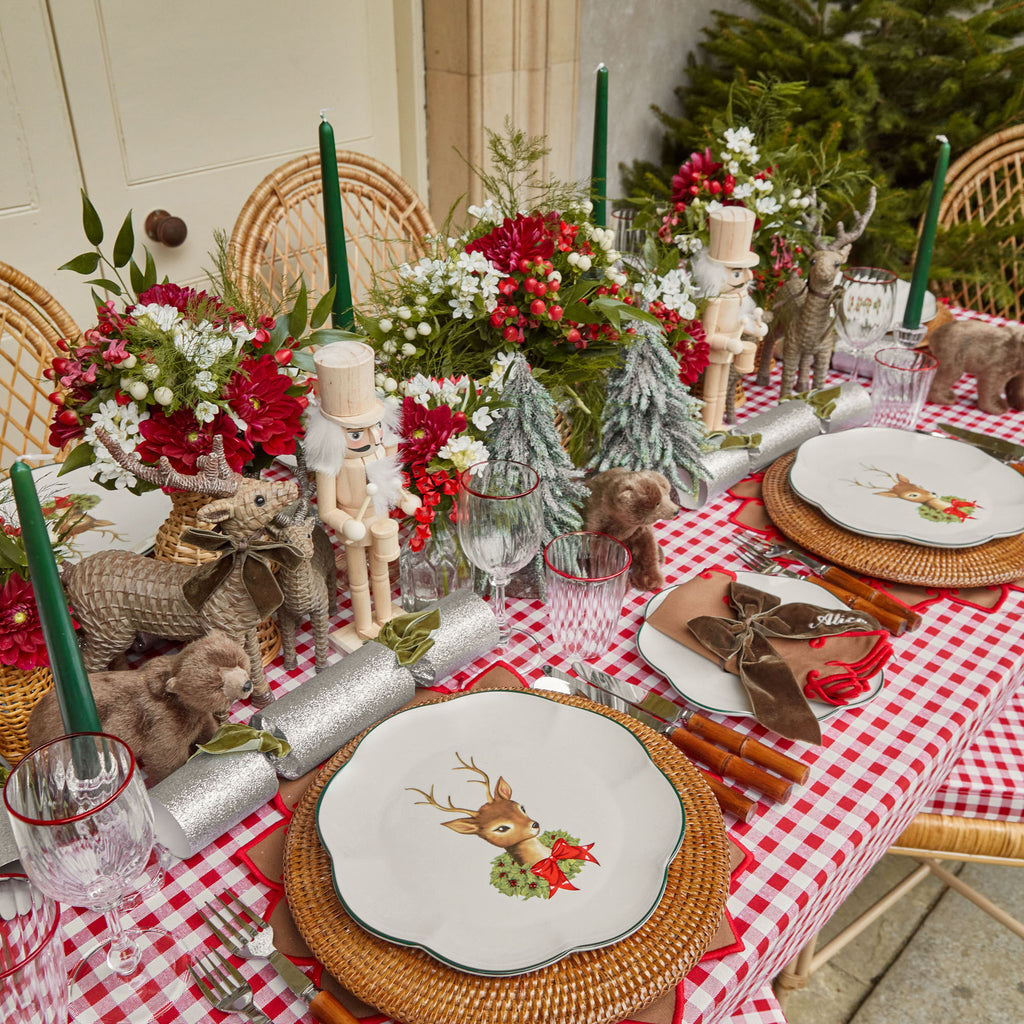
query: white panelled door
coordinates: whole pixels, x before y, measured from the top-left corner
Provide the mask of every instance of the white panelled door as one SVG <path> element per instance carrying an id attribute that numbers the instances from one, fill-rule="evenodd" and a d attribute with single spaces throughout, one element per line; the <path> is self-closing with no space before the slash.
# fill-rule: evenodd
<path id="1" fill-rule="evenodd" d="M 229 231 L 248 194 L 269 171 L 295 155 L 316 149 L 320 108 L 329 108 L 338 146 L 367 153 L 402 171 L 394 0 L 173 0 L 21 0 L 5 7 L 0 26 L 14 98 L 0 109 L 0 117 L 19 123 L 26 141 L 21 152 L 0 152 L 0 257 L 46 284 L 84 327 L 93 322 L 89 292 L 78 275 L 52 269 L 89 247 L 81 230 L 78 191 L 81 180 L 100 214 L 111 242 L 124 215 L 132 208 L 137 238 L 150 211 L 164 210 L 186 222 L 187 239 L 175 249 L 146 239 L 161 275 L 183 284 L 203 282 L 216 227 Z M 25 38 L 31 39 L 35 57 L 19 52 Z M 53 37 L 45 30 L 48 8 Z"/>

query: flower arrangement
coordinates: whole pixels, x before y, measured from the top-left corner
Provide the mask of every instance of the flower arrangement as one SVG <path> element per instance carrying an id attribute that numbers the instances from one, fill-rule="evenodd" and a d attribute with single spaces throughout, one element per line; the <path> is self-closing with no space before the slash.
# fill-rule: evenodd
<path id="1" fill-rule="evenodd" d="M 408 544 L 413 551 L 420 551 L 431 536 L 432 526 L 439 517 L 453 522 L 454 498 L 459 486 L 459 475 L 473 464 L 486 460 L 489 454 L 485 441 L 487 431 L 493 422 L 492 412 L 501 405 L 500 396 L 490 380 L 475 382 L 467 376 L 442 380 L 416 375 L 403 389 L 405 396 L 402 403 L 398 455 L 403 467 L 403 485 L 421 499 L 422 505 L 409 520 L 413 530 Z"/>
<path id="2" fill-rule="evenodd" d="M 415 264 L 402 264 L 388 276 L 378 276 L 371 297 L 374 311 L 356 318 L 389 372 L 384 379 L 384 391 L 398 392 L 398 381 L 420 374 L 438 379 L 466 373 L 471 378 L 485 377 L 495 359 L 520 349 L 558 401 L 572 407 L 569 415 L 597 416 L 603 397 L 603 374 L 617 361 L 624 317 L 647 318 L 625 299 L 627 275 L 618 267 L 612 232 L 590 222 L 591 205 L 581 189 L 539 179 L 532 166 L 547 150 L 535 139 L 506 127 L 505 137 L 488 132 L 494 175 L 478 171 L 489 198 L 483 205 L 468 209 L 476 224 L 457 234 L 426 238 L 427 254 Z"/>
<path id="3" fill-rule="evenodd" d="M 28 671 L 50 666 L 32 585 L 28 576 L 28 563 L 10 483 L 6 479 L 0 487 L 0 666 Z M 86 513 L 74 497 L 41 495 L 41 505 L 55 559 L 59 563 L 71 554 L 69 539 Z"/>
<path id="4" fill-rule="evenodd" d="M 64 463 L 69 469 L 92 464 L 98 484 L 140 492 L 151 488 L 116 463 L 95 435 L 101 426 L 125 449 L 153 465 L 164 455 L 179 472 L 194 473 L 197 458 L 210 451 L 215 436 L 223 437 L 225 456 L 234 471 L 263 468 L 277 455 L 294 453 L 308 386 L 291 363 L 296 340 L 306 327 L 306 296 L 301 289 L 292 316 L 277 318 L 235 308 L 221 297 L 170 283 L 156 283 L 156 270 L 148 251 L 143 269 L 132 258 L 134 240 L 130 213 L 120 229 L 111 260 L 99 252 L 103 225 L 83 193 L 83 218 L 87 237 L 97 248 L 65 264 L 66 268 L 91 275 L 102 261 L 118 280 L 103 278 L 91 281 L 123 301 L 119 310 L 113 300 L 97 301 L 97 323 L 77 339 L 65 341 L 48 374 L 59 387 L 51 396 L 55 409 L 49 442 L 58 449 L 76 443 Z M 314 328 L 325 321 L 329 308 L 324 297 L 313 314 Z M 128 264 L 135 295 L 118 271 Z"/>

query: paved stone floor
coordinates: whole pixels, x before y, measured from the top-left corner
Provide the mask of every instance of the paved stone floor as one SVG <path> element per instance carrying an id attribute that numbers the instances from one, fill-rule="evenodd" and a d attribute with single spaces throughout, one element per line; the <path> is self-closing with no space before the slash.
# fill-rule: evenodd
<path id="1" fill-rule="evenodd" d="M 1024 941 L 955 892 L 946 890 L 936 878 L 927 878 L 813 975 L 808 989 L 792 994 L 785 1009 L 790 1024 L 1024 1024 Z M 1024 922 L 1024 871 L 1013 868 L 947 862 L 947 867 L 1019 920 Z M 914 869 L 916 863 L 905 857 L 885 856 L 830 922 L 820 941 L 821 945 Z"/>

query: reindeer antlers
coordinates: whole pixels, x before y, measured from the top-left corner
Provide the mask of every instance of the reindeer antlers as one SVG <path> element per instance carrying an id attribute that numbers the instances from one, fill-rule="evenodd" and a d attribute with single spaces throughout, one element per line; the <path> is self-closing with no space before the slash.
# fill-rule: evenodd
<path id="1" fill-rule="evenodd" d="M 437 801 L 434 795 L 434 786 L 432 786 L 429 794 L 420 789 L 413 787 L 406 787 L 407 791 L 416 792 L 423 796 L 424 800 L 414 802 L 418 805 L 422 804 L 431 806 L 443 811 L 448 811 L 462 813 L 469 815 L 477 814 L 476 809 L 470 809 L 453 806 L 450 796 L 449 796 L 447 805 L 443 805 Z"/>
<path id="2" fill-rule="evenodd" d="M 211 452 L 197 458 L 198 474 L 186 475 L 174 470 L 165 456 L 160 458 L 158 467 L 146 466 L 135 453 L 127 454 L 103 427 L 96 427 L 95 433 L 117 463 L 123 468 L 145 482 L 214 497 L 226 497 L 237 493 L 240 477 L 229 466 L 224 455 L 223 438 L 215 434 Z"/>
<path id="3" fill-rule="evenodd" d="M 855 219 L 853 227 L 849 232 L 845 231 L 842 221 L 838 223 L 836 239 L 832 244 L 831 248 L 838 250 L 850 245 L 860 237 L 864 230 L 874 211 L 876 203 L 876 189 L 873 185 L 870 191 L 867 205 L 863 213 L 855 213 Z"/>
<path id="4" fill-rule="evenodd" d="M 428 793 L 414 787 L 405 787 L 409 791 L 417 792 L 426 799 L 415 804 L 425 804 L 441 810 L 465 813 L 469 815 L 475 815 L 477 810 L 452 806 L 450 795 L 447 806 L 440 804 L 434 796 L 434 785 Z M 487 796 L 487 803 L 493 802 L 493 798 L 488 775 L 475 765 L 475 760 L 471 757 L 468 764 L 456 751 L 456 756 L 460 766 L 452 770 L 468 770 L 482 775 L 484 779 L 476 779 L 470 780 L 484 785 Z"/>

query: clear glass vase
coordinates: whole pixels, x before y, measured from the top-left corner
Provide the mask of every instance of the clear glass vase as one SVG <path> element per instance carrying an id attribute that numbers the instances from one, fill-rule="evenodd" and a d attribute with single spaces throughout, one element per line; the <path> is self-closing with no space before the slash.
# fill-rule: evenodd
<path id="1" fill-rule="evenodd" d="M 440 516 L 431 526 L 431 537 L 418 552 L 410 547 L 411 531 L 402 544 L 399 558 L 401 603 L 406 612 L 418 611 L 457 590 L 473 587 L 472 567 L 463 553 L 454 525 Z"/>

